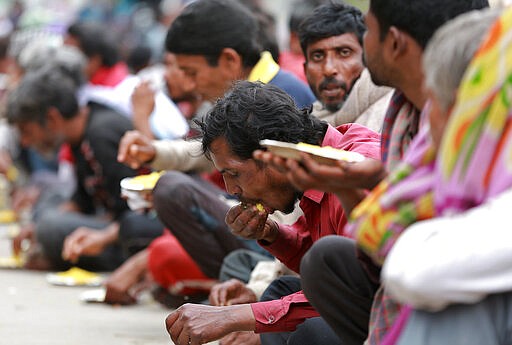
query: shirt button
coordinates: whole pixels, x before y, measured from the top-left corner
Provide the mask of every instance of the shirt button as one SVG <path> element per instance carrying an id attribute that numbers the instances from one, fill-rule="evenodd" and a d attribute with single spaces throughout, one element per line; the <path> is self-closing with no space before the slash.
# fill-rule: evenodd
<path id="1" fill-rule="evenodd" d="M 268 322 L 272 324 L 273 323 L 275 322 L 275 317 L 272 315 L 271 314 L 268 318 Z"/>

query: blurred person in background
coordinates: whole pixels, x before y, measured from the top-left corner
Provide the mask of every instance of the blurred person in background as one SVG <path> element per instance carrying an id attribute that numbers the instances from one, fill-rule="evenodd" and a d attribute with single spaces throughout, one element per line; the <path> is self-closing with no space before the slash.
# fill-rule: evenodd
<path id="1" fill-rule="evenodd" d="M 142 80 L 138 77 L 129 74 L 128 67 L 121 60 L 116 42 L 105 27 L 99 24 L 77 22 L 70 26 L 64 40 L 66 44 L 78 47 L 87 57 L 86 75 L 89 82 L 80 90 L 80 98 L 82 103 L 90 100 L 102 103 L 115 109 L 122 114 L 132 119 L 135 126 L 141 126 L 146 132 L 150 131 L 154 137 L 162 139 L 172 139 L 183 138 L 188 132 L 189 128 L 186 121 L 174 103 L 161 91 L 155 92 L 154 99 L 154 108 L 148 120 L 147 115 L 140 115 L 137 108 L 133 108 L 130 97 Z"/>

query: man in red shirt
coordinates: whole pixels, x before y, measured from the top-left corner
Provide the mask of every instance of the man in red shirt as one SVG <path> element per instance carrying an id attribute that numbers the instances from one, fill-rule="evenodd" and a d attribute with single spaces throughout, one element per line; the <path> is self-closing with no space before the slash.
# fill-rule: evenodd
<path id="1" fill-rule="evenodd" d="M 227 191 L 239 199 L 242 203 L 230 209 L 225 220 L 234 233 L 245 238 L 258 240 L 259 244 L 282 261 L 290 268 L 298 272 L 301 258 L 314 242 L 326 235 L 342 235 L 346 219 L 340 200 L 336 195 L 313 190 L 301 191 L 294 188 L 283 173 L 263 163 L 252 158 L 253 151 L 261 148 L 258 142 L 264 138 L 296 143 L 301 142 L 358 152 L 369 158 L 378 158 L 380 153 L 380 139 L 378 134 L 360 125 L 348 124 L 335 128 L 303 111 L 298 110 L 289 96 L 274 86 L 248 82 L 240 82 L 223 98 L 219 100 L 202 124 L 204 153 L 210 157 L 223 176 Z M 278 332 L 292 331 L 307 319 L 319 317 L 300 290 L 300 283 L 298 288 L 291 285 L 281 291 L 296 292 L 280 299 L 256 303 L 217 307 L 187 304 L 170 314 L 166 321 L 168 331 L 176 344 L 200 344 L 215 340 L 235 331 Z M 280 225 L 266 217 L 277 210 L 291 212 L 297 199 L 304 214 L 293 226 Z M 317 326 L 310 328 L 304 323 L 303 333 L 325 335 Z M 339 343 L 339 339 L 326 326 L 326 332 L 330 332 L 332 336 L 325 344 Z M 370 306 L 373 292 L 369 285 L 367 301 L 357 301 Z M 263 211 L 257 208 L 258 203 L 263 205 Z M 356 261 L 355 253 L 348 254 Z"/>

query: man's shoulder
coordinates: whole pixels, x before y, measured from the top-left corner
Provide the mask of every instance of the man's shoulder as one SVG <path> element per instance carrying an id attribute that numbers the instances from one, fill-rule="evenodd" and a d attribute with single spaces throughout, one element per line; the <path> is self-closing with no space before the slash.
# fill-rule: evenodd
<path id="1" fill-rule="evenodd" d="M 381 141 L 380 134 L 362 125 L 354 123 L 350 123 L 341 125 L 335 128 L 330 126 L 328 131 L 330 140 L 324 142 L 324 146 L 326 144 L 344 150 L 357 152 L 362 154 L 366 157 L 376 159 L 380 159 L 380 143 Z"/>
<path id="2" fill-rule="evenodd" d="M 295 101 L 298 107 L 310 106 L 316 99 L 313 93 L 309 87 L 295 76 L 291 73 L 284 70 L 280 69 L 274 77 L 269 83 L 276 86 L 280 88 L 289 94 Z"/>
<path id="3" fill-rule="evenodd" d="M 101 138 L 113 139 L 120 138 L 128 130 L 133 129 L 133 126 L 131 120 L 109 107 L 98 103 L 90 103 L 88 104 L 90 111 L 90 118 L 87 129 L 86 136 L 93 139 L 103 139 Z"/>
<path id="4" fill-rule="evenodd" d="M 374 141 L 376 140 L 380 142 L 380 134 L 370 128 L 360 124 L 356 123 L 346 123 L 348 124 L 343 124 L 336 127 L 336 130 L 343 135 L 344 140 L 349 141 L 347 140 L 364 139 L 370 141 Z"/>
<path id="5" fill-rule="evenodd" d="M 90 116 L 91 118 L 89 124 L 90 127 L 99 127 L 97 128 L 107 127 L 104 129 L 112 128 L 123 127 L 131 127 L 131 121 L 127 117 L 122 115 L 114 109 L 102 104 L 94 102 L 89 102 L 88 106 L 90 110 Z"/>

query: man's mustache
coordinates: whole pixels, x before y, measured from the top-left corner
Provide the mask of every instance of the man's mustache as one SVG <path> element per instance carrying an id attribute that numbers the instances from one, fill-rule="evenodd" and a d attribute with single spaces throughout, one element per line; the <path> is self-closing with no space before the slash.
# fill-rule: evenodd
<path id="1" fill-rule="evenodd" d="M 346 94 L 347 90 L 348 92 L 348 87 L 346 83 L 342 81 L 340 81 L 334 78 L 330 77 L 329 78 L 325 78 L 320 84 L 319 86 L 319 90 L 323 90 L 327 88 L 329 86 L 333 86 L 338 87 L 344 90 Z"/>

